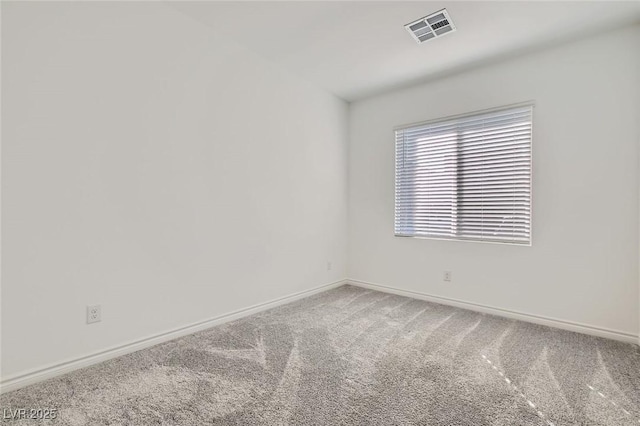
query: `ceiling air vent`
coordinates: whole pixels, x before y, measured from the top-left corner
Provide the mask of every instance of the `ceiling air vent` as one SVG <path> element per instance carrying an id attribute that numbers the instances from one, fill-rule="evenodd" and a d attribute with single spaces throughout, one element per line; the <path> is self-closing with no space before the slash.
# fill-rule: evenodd
<path id="1" fill-rule="evenodd" d="M 416 41 L 419 44 L 452 32 L 456 30 L 456 28 L 451 19 L 446 9 L 442 9 L 442 10 L 405 25 L 405 27 Z"/>

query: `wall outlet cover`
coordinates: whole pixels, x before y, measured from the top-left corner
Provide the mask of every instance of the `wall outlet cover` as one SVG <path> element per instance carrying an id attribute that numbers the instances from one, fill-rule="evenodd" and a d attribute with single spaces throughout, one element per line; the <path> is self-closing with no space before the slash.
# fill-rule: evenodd
<path id="1" fill-rule="evenodd" d="M 101 321 L 101 306 L 99 305 L 90 305 L 92 306 L 87 306 L 87 324 L 95 323 Z"/>

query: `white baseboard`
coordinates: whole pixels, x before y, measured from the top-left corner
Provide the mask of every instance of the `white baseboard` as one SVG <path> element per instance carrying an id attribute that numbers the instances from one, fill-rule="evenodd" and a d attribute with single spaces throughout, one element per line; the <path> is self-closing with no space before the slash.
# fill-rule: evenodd
<path id="1" fill-rule="evenodd" d="M 203 321 L 161 333 L 74 359 L 4 378 L 0 382 L 0 393 L 5 393 L 79 369 L 165 342 L 183 336 L 269 309 L 307 297 L 346 284 L 346 279 L 316 287 L 228 313 Z"/>
<path id="2" fill-rule="evenodd" d="M 354 279 L 346 279 L 349 284 L 359 287 L 428 301 L 494 315 L 552 327 L 584 334 L 607 338 L 624 342 L 638 344 L 639 340 L 639 336 L 630 333 L 563 320 L 509 310 L 465 301 L 433 295 L 425 293 L 405 290 L 394 287 L 362 281 Z"/>

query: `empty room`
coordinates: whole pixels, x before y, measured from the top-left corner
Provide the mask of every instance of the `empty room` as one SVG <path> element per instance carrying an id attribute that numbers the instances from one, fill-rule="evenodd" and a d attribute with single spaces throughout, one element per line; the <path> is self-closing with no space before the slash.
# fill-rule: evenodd
<path id="1" fill-rule="evenodd" d="M 640 1 L 50 1 L 1 1 L 1 188 L 0 423 L 19 425 L 209 425 L 640 426 Z"/>

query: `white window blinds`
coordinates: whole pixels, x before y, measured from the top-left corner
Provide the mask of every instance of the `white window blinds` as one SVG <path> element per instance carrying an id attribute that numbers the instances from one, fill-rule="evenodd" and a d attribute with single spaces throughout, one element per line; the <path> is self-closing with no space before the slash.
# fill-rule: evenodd
<path id="1" fill-rule="evenodd" d="M 395 235 L 402 236 L 499 242 L 529 245 L 531 240 L 531 184 L 532 104 L 490 111 L 396 129 Z"/>

